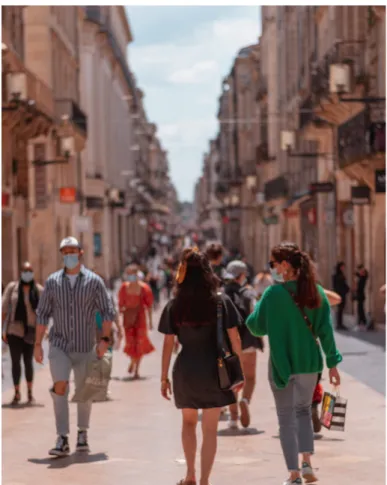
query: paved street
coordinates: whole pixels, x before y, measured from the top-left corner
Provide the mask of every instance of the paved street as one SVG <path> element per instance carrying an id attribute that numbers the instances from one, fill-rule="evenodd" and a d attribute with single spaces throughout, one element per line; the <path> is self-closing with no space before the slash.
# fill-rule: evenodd
<path id="1" fill-rule="evenodd" d="M 163 401 L 159 394 L 159 369 L 162 337 L 153 331 L 152 338 L 158 351 L 145 359 L 143 367 L 144 380 L 132 383 L 126 376 L 127 360 L 121 352 L 115 352 L 113 376 L 111 387 L 113 402 L 94 404 L 90 434 L 91 452 L 89 456 L 72 455 L 64 459 L 50 459 L 46 453 L 55 441 L 53 411 L 48 389 L 50 381 L 47 365 L 37 373 L 36 392 L 38 403 L 34 408 L 3 409 L 3 485 L 57 484 L 98 485 L 131 483 L 136 485 L 175 484 L 184 474 L 184 461 L 180 443 L 180 417 L 173 404 Z M 345 433 L 324 431 L 317 438 L 315 464 L 319 471 L 321 483 L 330 483 L 339 480 L 341 485 L 370 482 L 380 484 L 385 482 L 384 460 L 385 456 L 385 401 L 377 375 L 384 375 L 384 350 L 348 336 L 338 335 L 338 342 L 345 355 L 342 395 L 349 399 L 347 424 Z M 278 485 L 286 474 L 279 443 L 273 400 L 267 384 L 267 355 L 260 356 L 258 386 L 252 408 L 253 416 L 251 429 L 244 433 L 229 433 L 224 422 L 220 424 L 218 453 L 212 483 L 228 485 L 237 483 L 256 484 L 264 480 L 267 485 Z M 71 404 L 72 433 L 69 441 L 74 449 L 76 435 L 76 406 Z M 12 389 L 3 392 L 3 403 L 10 402 L 12 395 Z M 367 375 L 370 379 L 371 387 L 364 384 Z"/>

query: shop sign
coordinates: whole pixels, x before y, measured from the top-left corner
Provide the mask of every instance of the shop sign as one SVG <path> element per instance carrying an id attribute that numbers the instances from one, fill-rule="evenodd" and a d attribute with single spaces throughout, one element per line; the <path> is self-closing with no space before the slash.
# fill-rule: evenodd
<path id="1" fill-rule="evenodd" d="M 59 192 L 60 198 L 60 202 L 63 203 L 75 203 L 77 198 L 77 196 L 76 198 L 77 192 L 75 187 L 62 187 Z"/>
<path id="2" fill-rule="evenodd" d="M 385 176 L 386 178 L 386 173 L 385 169 L 381 170 L 375 170 L 375 192 L 378 193 L 385 193 L 386 191 L 386 181 Z"/>
<path id="3" fill-rule="evenodd" d="M 357 205 L 369 205 L 371 196 L 370 192 L 370 188 L 367 186 L 355 186 L 351 187 L 351 196 L 352 204 Z"/>
<path id="4" fill-rule="evenodd" d="M 334 189 L 334 184 L 331 182 L 316 182 L 311 184 L 310 184 L 309 188 L 311 193 L 313 194 L 318 193 L 329 193 L 333 191 Z"/>
<path id="5" fill-rule="evenodd" d="M 91 197 L 86 197 L 86 207 L 89 209 L 103 209 L 104 205 L 104 199 L 101 197 L 95 197 L 89 196 Z"/>
<path id="6" fill-rule="evenodd" d="M 2 208 L 9 208 L 10 204 L 10 194 L 5 192 L 2 192 Z"/>
<path id="7" fill-rule="evenodd" d="M 279 223 L 279 219 L 277 215 L 270 215 L 272 216 L 264 217 L 263 220 L 264 224 L 267 225 L 276 225 Z"/>

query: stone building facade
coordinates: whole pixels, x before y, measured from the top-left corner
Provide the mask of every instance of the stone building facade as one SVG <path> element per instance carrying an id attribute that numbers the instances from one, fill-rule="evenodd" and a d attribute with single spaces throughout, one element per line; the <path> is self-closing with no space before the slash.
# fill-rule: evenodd
<path id="1" fill-rule="evenodd" d="M 331 277 L 337 261 L 345 261 L 348 281 L 352 287 L 355 282 L 353 276 L 358 264 L 365 264 L 370 274 L 367 290 L 367 308 L 377 320 L 383 321 L 383 301 L 378 290 L 385 282 L 385 8 L 369 6 L 312 6 L 262 7 L 262 32 L 257 49 L 259 60 L 256 78 L 255 115 L 256 127 L 253 139 L 255 154 L 251 171 L 239 173 L 241 195 L 251 173 L 256 175 L 256 183 L 251 185 L 255 210 L 251 219 L 242 216 L 245 199 L 241 197 L 234 209 L 239 215 L 237 224 L 241 239 L 239 248 L 259 270 L 268 262 L 270 247 L 284 239 L 293 240 L 311 255 L 317 265 L 320 279 L 324 285 L 331 288 Z M 220 173 L 230 174 L 230 167 L 235 167 L 236 146 L 250 146 L 234 128 L 225 131 L 220 118 L 220 137 L 224 142 L 219 145 Z M 230 110 L 228 87 L 219 101 L 220 112 L 231 119 L 236 114 Z M 222 199 L 233 190 L 232 178 L 223 177 L 217 195 Z M 349 300 L 346 311 L 354 314 L 354 304 Z M 248 244 L 250 234 L 255 234 L 254 244 Z M 231 242 L 223 237 L 226 246 Z"/>

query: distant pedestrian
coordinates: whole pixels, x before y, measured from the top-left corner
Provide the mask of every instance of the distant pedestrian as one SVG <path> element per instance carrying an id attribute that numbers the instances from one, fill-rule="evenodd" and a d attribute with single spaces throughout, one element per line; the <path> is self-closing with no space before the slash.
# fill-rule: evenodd
<path id="1" fill-rule="evenodd" d="M 233 391 L 222 391 L 219 386 L 217 366 L 218 355 L 217 346 L 217 301 L 221 298 L 223 310 L 223 325 L 229 337 L 233 351 L 240 356 L 241 352 L 240 337 L 237 329 L 239 320 L 237 311 L 229 298 L 225 295 L 217 296 L 218 282 L 212 270 L 207 256 L 195 249 L 187 249 L 183 252 L 177 276 L 177 290 L 176 297 L 170 301 L 164 309 L 160 320 L 159 331 L 165 335 L 163 348 L 161 378 L 161 395 L 169 400 L 172 389 L 168 376 L 171 358 L 177 336 L 182 348 L 175 361 L 173 371 L 173 391 L 176 408 L 183 410 L 182 439 L 187 468 L 186 477 L 178 483 L 182 485 L 196 485 L 195 465 L 197 436 L 198 410 L 203 408 L 202 421 L 203 442 L 201 452 L 201 470 L 200 485 L 209 485 L 209 479 L 216 453 L 217 441 L 217 431 L 221 408 L 236 402 Z"/>
<path id="2" fill-rule="evenodd" d="M 83 266 L 82 261 L 83 252 L 76 238 L 68 237 L 62 240 L 59 250 L 63 258 L 64 268 L 49 276 L 37 309 L 37 327 L 35 349 L 35 359 L 38 363 L 43 364 L 43 353 L 42 342 L 50 317 L 53 317 L 53 325 L 49 333 L 50 348 L 48 357 L 53 384 L 51 391 L 54 407 L 57 433 L 58 437 L 55 447 L 48 452 L 51 456 L 66 456 L 70 451 L 68 439 L 69 429 L 69 411 L 68 398 L 70 374 L 74 370 L 75 390 L 82 388 L 86 378 L 89 365 L 95 357 L 102 358 L 110 346 L 111 329 L 115 314 L 111 299 L 104 283 L 100 277 Z M 89 452 L 89 447 L 87 435 L 92 405 L 92 401 L 78 403 L 78 434 L 76 447 L 77 451 Z M 103 321 L 101 337 L 96 349 L 96 312 L 100 312 Z"/>
<path id="3" fill-rule="evenodd" d="M 240 416 L 239 415 L 237 403 L 230 406 L 230 416 L 229 425 L 230 429 L 237 429 L 239 416 L 243 427 L 246 428 L 250 425 L 250 410 L 249 408 L 254 391 L 256 382 L 257 350 L 264 351 L 263 339 L 252 335 L 245 324 L 247 318 L 253 310 L 256 303 L 256 297 L 254 289 L 247 284 L 248 267 L 243 261 L 236 260 L 228 264 L 226 271 L 230 277 L 230 281 L 225 286 L 225 293 L 231 300 L 239 313 L 243 323 L 239 328 L 242 346 L 242 365 L 245 378 L 245 384 L 243 390 L 242 397 L 239 402 Z"/>
<path id="4" fill-rule="evenodd" d="M 159 256 L 155 247 L 152 247 L 149 252 L 149 253 L 146 265 L 147 265 L 147 270 L 146 281 L 149 285 L 151 289 L 153 296 L 153 305 L 155 310 L 157 310 L 159 306 L 160 302 L 160 271 L 161 259 Z"/>
<path id="5" fill-rule="evenodd" d="M 12 364 L 12 374 L 15 393 L 12 401 L 12 405 L 16 405 L 20 403 L 21 397 L 20 389 L 21 369 L 21 361 L 23 358 L 25 375 L 27 383 L 28 403 L 31 404 L 34 402 L 33 393 L 33 378 L 34 374 L 33 363 L 33 357 L 36 328 L 36 311 L 43 289 L 43 287 L 35 281 L 33 267 L 29 262 L 25 262 L 22 266 L 19 281 L 15 281 L 8 284 L 2 296 L 2 318 L 3 324 L 2 335 L 3 341 L 9 346 Z"/>
<path id="6" fill-rule="evenodd" d="M 366 328 L 367 324 L 367 320 L 364 307 L 366 296 L 365 288 L 368 278 L 368 272 L 365 268 L 363 264 L 357 266 L 357 270 L 355 274 L 356 282 L 355 298 L 357 302 L 357 323 L 359 328 Z"/>
<path id="7" fill-rule="evenodd" d="M 280 439 L 289 475 L 286 485 L 303 483 L 301 477 L 308 483 L 313 483 L 317 478 L 311 464 L 311 456 L 314 452 L 314 445 L 311 412 L 312 399 L 318 375 L 323 370 L 323 361 L 320 347 L 317 342 L 318 337 L 325 354 L 331 385 L 340 385 L 340 377 L 337 367 L 342 358 L 336 347 L 331 320 L 330 307 L 322 287 L 317 285 L 313 266 L 308 255 L 300 250 L 296 244 L 284 242 L 273 248 L 271 253 L 270 266 L 273 279 L 281 283 L 271 287 L 267 290 L 246 322 L 252 333 L 257 336 L 268 335 L 270 350 L 269 379 L 275 401 L 280 429 Z M 302 467 L 300 472 L 299 454 L 302 454 Z"/>
<path id="8" fill-rule="evenodd" d="M 139 269 L 137 265 L 131 264 L 126 269 L 126 281 L 122 283 L 118 295 L 118 302 L 119 310 L 123 315 L 123 323 L 125 335 L 125 343 L 124 352 L 130 357 L 131 361 L 128 370 L 129 374 L 134 374 L 135 380 L 140 378 L 139 371 L 142 358 L 146 355 L 154 351 L 155 349 L 148 336 L 147 325 L 147 318 L 149 323 L 149 329 L 153 330 L 153 311 L 152 313 L 153 298 L 152 291 L 149 286 L 138 278 Z"/>
<path id="9" fill-rule="evenodd" d="M 345 263 L 341 261 L 337 263 L 335 272 L 333 276 L 333 290 L 341 297 L 341 301 L 338 306 L 336 328 L 339 330 L 347 330 L 343 323 L 344 310 L 346 305 L 346 299 L 347 295 L 350 290 L 344 271 L 345 271 Z"/>
<path id="10" fill-rule="evenodd" d="M 255 272 L 254 268 L 250 262 L 249 262 L 247 257 L 243 255 L 240 260 L 246 264 L 248 270 L 247 275 L 247 284 L 252 285 L 254 280 Z"/>
<path id="11" fill-rule="evenodd" d="M 219 282 L 219 286 L 223 286 L 225 282 L 226 271 L 223 263 L 224 255 L 224 250 L 223 246 L 219 243 L 211 243 L 206 249 L 205 253 L 208 258 L 213 271 L 217 277 Z"/>

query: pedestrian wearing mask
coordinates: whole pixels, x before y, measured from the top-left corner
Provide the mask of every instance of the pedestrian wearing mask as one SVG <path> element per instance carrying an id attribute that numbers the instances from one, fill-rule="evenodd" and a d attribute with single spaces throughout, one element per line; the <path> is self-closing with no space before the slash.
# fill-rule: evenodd
<path id="1" fill-rule="evenodd" d="M 321 348 L 325 354 L 331 385 L 340 386 L 340 376 L 336 366 L 343 360 L 336 347 L 331 319 L 330 306 L 322 287 L 316 283 L 314 268 L 308 255 L 300 250 L 294 243 L 285 242 L 273 247 L 269 264 L 273 279 L 280 283 L 267 289 L 246 323 L 251 332 L 257 336 L 268 335 L 270 351 L 269 379 L 276 406 L 280 430 L 280 439 L 289 475 L 285 485 L 301 484 L 303 478 L 306 483 L 313 483 L 317 478 L 311 464 L 311 456 L 314 452 L 314 445 L 311 415 L 311 406 L 318 375 L 324 369 Z M 300 471 L 299 454 L 302 454 L 302 467 Z"/>
<path id="2" fill-rule="evenodd" d="M 66 456 L 70 451 L 68 439 L 69 429 L 69 411 L 68 400 L 70 373 L 74 370 L 75 392 L 82 387 L 87 376 L 89 364 L 95 357 L 102 358 L 108 349 L 109 345 L 112 325 L 115 315 L 111 299 L 101 278 L 93 272 L 85 268 L 81 262 L 83 251 L 75 237 L 67 237 L 60 243 L 60 251 L 63 258 L 64 268 L 49 276 L 37 309 L 37 328 L 35 348 L 35 360 L 39 363 L 43 363 L 42 340 L 51 316 L 54 320 L 49 335 L 50 348 L 48 357 L 53 384 L 51 391 L 53 401 L 58 438 L 55 447 L 48 452 L 53 456 Z M 76 450 L 85 452 L 89 451 L 87 434 L 92 406 L 92 401 L 78 403 L 78 434 Z M 103 319 L 102 335 L 96 349 L 96 315 L 98 311 Z"/>
<path id="3" fill-rule="evenodd" d="M 241 424 L 246 429 L 250 424 L 250 412 L 249 408 L 255 387 L 256 381 L 257 353 L 258 349 L 263 352 L 264 346 L 262 338 L 253 336 L 245 324 L 247 318 L 253 310 L 256 302 L 255 292 L 253 288 L 247 284 L 248 267 L 243 261 L 234 261 L 229 263 L 226 269 L 228 282 L 225 287 L 225 293 L 231 300 L 241 316 L 242 325 L 238 328 L 241 340 L 242 348 L 241 362 L 245 378 L 242 397 L 239 403 Z M 230 407 L 230 412 L 229 429 L 238 429 L 238 405 L 233 403 Z"/>
<path id="4" fill-rule="evenodd" d="M 34 403 L 33 392 L 33 377 L 34 373 L 33 364 L 33 355 L 35 339 L 36 325 L 36 311 L 43 288 L 42 286 L 35 282 L 33 268 L 29 262 L 25 262 L 22 266 L 19 281 L 9 283 L 5 289 L 2 298 L 2 312 L 3 330 L 2 335 L 3 341 L 9 345 L 12 364 L 12 374 L 15 393 L 11 404 L 16 405 L 20 403 L 21 397 L 20 389 L 21 369 L 21 361 L 23 358 L 28 394 L 28 404 Z"/>
<path id="5" fill-rule="evenodd" d="M 139 370 L 141 361 L 144 356 L 154 351 L 155 349 L 148 336 L 147 323 L 148 316 L 149 330 L 153 330 L 153 313 L 152 309 L 153 303 L 153 296 L 151 288 L 145 283 L 139 280 L 138 275 L 139 270 L 138 266 L 134 264 L 130 264 L 126 269 L 126 281 L 122 283 L 121 287 L 118 294 L 118 302 L 119 310 L 123 315 L 123 323 L 126 342 L 124 352 L 130 357 L 131 361 L 128 370 L 129 374 L 134 374 L 134 379 L 140 379 Z"/>

